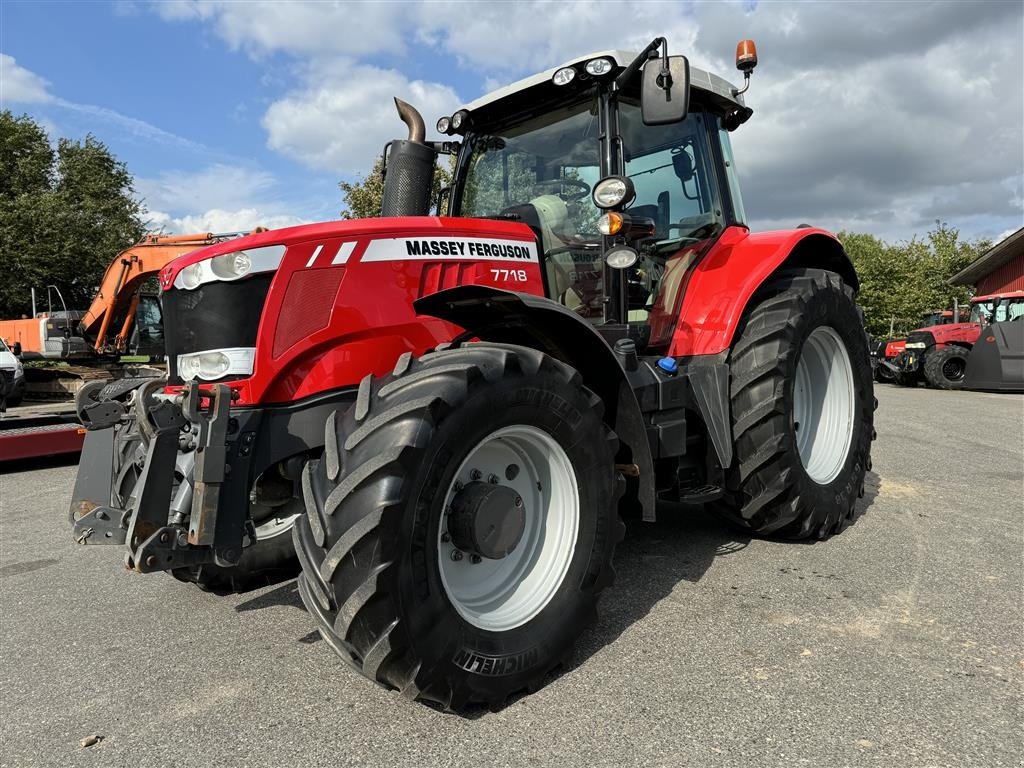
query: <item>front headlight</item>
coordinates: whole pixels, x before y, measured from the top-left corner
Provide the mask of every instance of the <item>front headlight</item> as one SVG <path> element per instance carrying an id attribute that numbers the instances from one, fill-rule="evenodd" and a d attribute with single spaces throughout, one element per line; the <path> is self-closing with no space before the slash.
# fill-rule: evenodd
<path id="1" fill-rule="evenodd" d="M 200 261 L 182 268 L 174 282 L 174 288 L 192 290 L 208 282 L 237 280 L 249 275 L 278 269 L 286 250 L 285 245 L 272 245 L 231 252 Z"/>
<path id="2" fill-rule="evenodd" d="M 635 196 L 635 190 L 631 180 L 627 177 L 621 176 L 611 176 L 598 181 L 594 186 L 592 194 L 593 201 L 597 207 L 604 209 L 615 207 L 621 205 L 628 205 Z"/>
<path id="3" fill-rule="evenodd" d="M 916 342 L 912 343 L 905 343 L 905 349 L 924 349 L 927 345 L 923 342 Z"/>
<path id="4" fill-rule="evenodd" d="M 180 378 L 186 380 L 200 379 L 211 381 L 230 375 L 250 375 L 253 371 L 255 348 L 226 348 L 180 355 L 177 359 L 177 367 Z"/>
<path id="5" fill-rule="evenodd" d="M 592 76 L 601 76 L 606 74 L 612 70 L 613 66 L 611 59 L 601 57 L 591 60 L 585 64 L 585 71 Z"/>
<path id="6" fill-rule="evenodd" d="M 252 267 L 252 263 L 245 250 L 215 257 L 210 260 L 211 272 L 222 280 L 229 280 L 238 279 L 248 274 Z"/>
<path id="7" fill-rule="evenodd" d="M 638 259 L 638 252 L 631 247 L 619 245 L 621 246 L 614 246 L 605 254 L 605 260 L 609 267 L 617 269 L 625 269 L 634 265 Z"/>
<path id="8" fill-rule="evenodd" d="M 179 275 L 178 282 L 180 281 L 180 287 L 189 290 L 196 288 L 203 282 L 203 266 L 201 261 L 184 268 Z"/>

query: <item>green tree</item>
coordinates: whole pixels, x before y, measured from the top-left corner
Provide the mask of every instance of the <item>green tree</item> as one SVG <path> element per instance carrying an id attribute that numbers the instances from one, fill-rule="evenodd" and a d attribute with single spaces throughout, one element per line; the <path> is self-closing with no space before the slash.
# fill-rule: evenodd
<path id="1" fill-rule="evenodd" d="M 44 289 L 48 285 L 57 285 L 70 309 L 85 309 L 91 300 L 104 270 L 117 253 L 139 240 L 145 230 L 140 218 L 140 203 L 134 198 L 131 175 L 102 142 L 90 134 L 81 142 L 61 138 L 54 153 L 41 127 L 27 115 L 16 116 L 8 110 L 0 113 L 0 258 L 7 268 L 4 281 L 0 281 L 0 317 L 17 317 L 31 310 L 30 288 Z"/>
<path id="2" fill-rule="evenodd" d="M 382 160 L 378 158 L 369 174 L 354 182 L 343 181 L 339 183 L 345 207 L 340 213 L 341 219 L 355 219 L 379 217 L 381 212 L 384 184 L 382 172 Z M 431 204 L 432 208 L 436 213 L 441 190 L 451 184 L 454 167 L 454 156 L 450 156 L 447 162 L 440 159 L 435 169 L 431 195 Z M 447 213 L 447 204 L 443 213 Z"/>
<path id="3" fill-rule="evenodd" d="M 990 248 L 991 244 L 988 240 L 968 241 L 961 239 L 958 230 L 940 221 L 936 221 L 936 226 L 922 238 L 914 237 L 908 242 L 889 244 L 870 234 L 841 232 L 839 237 L 855 265 L 861 284 L 858 301 L 865 311 L 865 320 L 869 331 L 876 336 L 888 336 L 891 324 L 896 335 L 902 335 L 920 325 L 921 316 L 928 312 L 952 308 L 955 299 L 965 306 L 972 294 L 968 287 L 948 285 L 948 279 Z"/>

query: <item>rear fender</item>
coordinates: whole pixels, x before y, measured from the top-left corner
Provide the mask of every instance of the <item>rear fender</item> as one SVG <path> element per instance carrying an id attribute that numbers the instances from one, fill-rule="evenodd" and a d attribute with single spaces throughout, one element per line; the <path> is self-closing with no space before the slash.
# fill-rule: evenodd
<path id="1" fill-rule="evenodd" d="M 730 347 L 743 314 L 757 289 L 779 270 L 791 268 L 820 268 L 836 272 L 857 291 L 859 284 L 852 262 L 835 236 L 824 230 L 808 227 L 791 230 L 752 234 L 743 227 L 733 226 L 728 228 L 694 268 L 687 281 L 678 319 L 669 350 L 671 356 L 710 355 L 722 353 Z"/>
<path id="2" fill-rule="evenodd" d="M 617 433 L 620 443 L 616 462 L 620 464 L 636 464 L 640 470 L 637 497 L 646 519 L 654 519 L 655 495 L 653 460 L 640 407 L 622 368 L 608 344 L 588 322 L 560 304 L 544 297 L 475 285 L 467 285 L 438 292 L 416 300 L 414 306 L 418 313 L 440 318 L 464 328 L 475 337 L 487 341 L 520 345 L 540 350 L 574 367 L 581 375 L 586 386 L 602 398 L 605 406 L 605 420 Z"/>

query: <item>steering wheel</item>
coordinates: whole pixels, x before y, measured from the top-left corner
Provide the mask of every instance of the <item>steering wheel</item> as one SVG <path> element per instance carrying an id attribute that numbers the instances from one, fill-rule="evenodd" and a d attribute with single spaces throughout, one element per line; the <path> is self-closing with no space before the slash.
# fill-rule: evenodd
<path id="1" fill-rule="evenodd" d="M 570 202 L 581 200 L 589 194 L 591 186 L 581 180 L 566 178 L 540 181 L 533 185 L 532 194 L 538 196 L 545 194 L 554 194 L 565 201 Z M 565 187 L 569 187 L 572 191 L 566 191 Z"/>

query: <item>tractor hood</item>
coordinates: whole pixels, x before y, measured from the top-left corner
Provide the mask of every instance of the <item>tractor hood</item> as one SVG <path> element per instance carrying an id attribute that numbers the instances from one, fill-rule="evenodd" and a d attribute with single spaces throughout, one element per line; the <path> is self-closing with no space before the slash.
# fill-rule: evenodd
<path id="1" fill-rule="evenodd" d="M 194 251 L 168 264 L 160 273 L 170 386 L 179 386 L 190 379 L 229 384 L 239 405 L 296 400 L 338 385 L 336 371 L 343 367 L 382 375 L 404 351 L 425 352 L 437 345 L 437 338 L 452 338 L 462 330 L 442 320 L 417 316 L 413 304 L 417 299 L 448 288 L 473 284 L 544 295 L 544 285 L 536 240 L 530 227 L 517 222 L 447 217 L 404 217 L 337 221 L 261 232 Z"/>
<path id="2" fill-rule="evenodd" d="M 978 323 L 954 323 L 953 324 L 935 325 L 916 329 L 907 337 L 922 334 L 929 334 L 936 344 L 941 345 L 954 342 L 959 342 L 971 344 L 978 338 L 981 329 Z"/>

